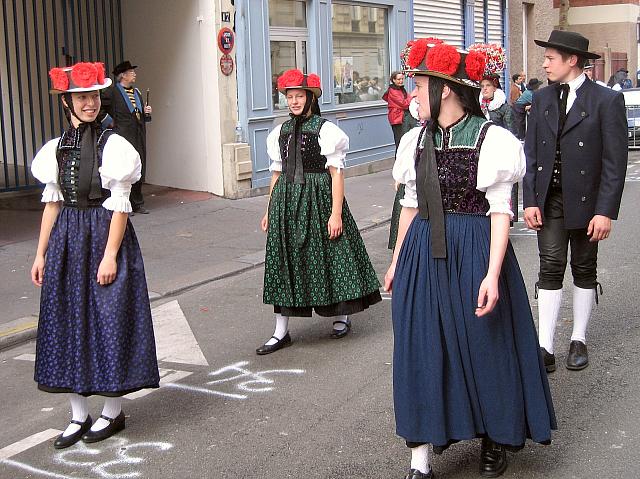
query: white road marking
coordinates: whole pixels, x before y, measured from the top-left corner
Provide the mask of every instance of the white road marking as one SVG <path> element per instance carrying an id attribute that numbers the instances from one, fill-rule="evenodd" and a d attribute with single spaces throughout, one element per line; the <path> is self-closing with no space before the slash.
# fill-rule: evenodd
<path id="1" fill-rule="evenodd" d="M 161 378 L 160 381 L 160 387 L 163 387 L 170 383 L 180 380 L 193 374 L 192 372 L 159 368 Z M 158 390 L 156 389 L 144 389 L 125 395 L 124 397 L 131 400 L 140 398 Z"/>
<path id="2" fill-rule="evenodd" d="M 0 462 L 8 459 L 50 439 L 57 436 L 63 432 L 56 429 L 47 429 L 47 430 L 34 434 L 26 438 L 0 449 Z"/>
<path id="3" fill-rule="evenodd" d="M 203 354 L 184 314 L 176 300 L 155 307 L 152 311 L 158 360 L 186 364 L 208 366 L 209 364 Z"/>
<path id="4" fill-rule="evenodd" d="M 25 361 L 35 362 L 35 354 L 31 353 L 26 353 L 21 355 L 20 355 L 13 358 L 14 360 L 18 360 Z"/>

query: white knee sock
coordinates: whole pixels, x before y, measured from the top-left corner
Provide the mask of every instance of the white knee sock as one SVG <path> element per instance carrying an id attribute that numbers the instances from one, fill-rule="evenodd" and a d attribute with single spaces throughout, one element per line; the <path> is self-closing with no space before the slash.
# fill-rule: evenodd
<path id="1" fill-rule="evenodd" d="M 417 447 L 411 448 L 411 469 L 416 469 L 422 473 L 427 474 L 430 468 L 429 463 L 429 444 L 425 444 Z"/>
<path id="2" fill-rule="evenodd" d="M 592 310 L 596 292 L 595 289 L 586 289 L 580 288 L 574 285 L 573 290 L 573 330 L 571 340 L 576 340 L 586 344 L 586 331 Z"/>
<path id="3" fill-rule="evenodd" d="M 347 323 L 349 322 L 348 316 L 346 315 L 343 315 L 339 316 L 335 316 L 333 319 L 334 323 L 336 321 L 343 321 Z M 347 327 L 344 323 L 336 323 L 334 324 L 333 325 L 333 329 L 337 331 L 341 331 Z"/>
<path id="4" fill-rule="evenodd" d="M 80 395 L 74 393 L 69 395 L 70 403 L 71 403 L 72 419 L 83 422 L 87 419 L 88 413 L 88 403 L 87 398 Z M 70 424 L 63 433 L 63 436 L 67 436 L 71 435 L 80 430 L 81 426 L 76 424 Z"/>
<path id="5" fill-rule="evenodd" d="M 122 409 L 122 397 L 109 397 L 105 399 L 105 403 L 102 411 L 102 415 L 111 418 L 116 418 L 120 413 Z M 92 431 L 98 431 L 106 427 L 110 424 L 106 419 L 99 418 L 93 425 L 91 428 Z"/>
<path id="6" fill-rule="evenodd" d="M 284 316 L 280 314 L 276 314 L 276 323 L 275 330 L 273 336 L 278 337 L 276 338 L 281 339 L 286 335 L 288 331 L 288 326 L 289 318 L 288 316 Z M 264 344 L 268 345 L 273 345 L 278 341 L 272 337 L 272 338 Z"/>
<path id="7" fill-rule="evenodd" d="M 562 289 L 556 290 L 552 290 L 538 289 L 538 316 L 539 320 L 538 327 L 538 333 L 540 346 L 546 349 L 549 353 L 553 354 L 554 350 L 553 344 L 555 331 L 562 299 Z"/>

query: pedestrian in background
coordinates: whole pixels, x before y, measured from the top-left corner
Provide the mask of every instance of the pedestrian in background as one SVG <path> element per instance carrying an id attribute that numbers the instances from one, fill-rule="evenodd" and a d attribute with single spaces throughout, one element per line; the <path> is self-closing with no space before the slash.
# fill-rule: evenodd
<path id="1" fill-rule="evenodd" d="M 289 321 L 290 316 L 311 317 L 314 310 L 320 316 L 333 317 L 333 327 L 330 337 L 336 339 L 346 336 L 352 327 L 349 315 L 357 313 L 380 301 L 379 283 L 366 251 L 364 243 L 344 197 L 344 163 L 350 140 L 340 128 L 321 117 L 317 99 L 321 96 L 320 79 L 315 73 L 307 75 L 298 70 L 288 70 L 278 80 L 278 89 L 286 96 L 291 118 L 272 130 L 267 139 L 267 151 L 270 157 L 272 175 L 268 208 L 261 222 L 261 227 L 267 234 L 263 302 L 274 306 L 276 324 L 273 336 L 255 352 L 259 355 L 272 353 L 290 344 Z"/>
<path id="2" fill-rule="evenodd" d="M 512 117 L 512 110 L 510 106 L 507 102 L 505 92 L 500 88 L 499 77 L 499 73 L 489 74 L 484 76 L 480 84 L 481 88 L 479 100 L 483 114 L 489 120 L 493 121 L 496 125 L 511 131 L 513 130 Z"/>
<path id="3" fill-rule="evenodd" d="M 158 388 L 159 378 L 152 321 L 142 256 L 134 230 L 127 218 L 132 209 L 129 199 L 130 186 L 140 178 L 141 163 L 139 155 L 130 143 L 110 130 L 104 130 L 96 121 L 100 108 L 99 90 L 109 87 L 111 80 L 105 77 L 102 63 L 79 63 L 71 67 L 51 69 L 52 92 L 61 94 L 63 107 L 71 124 L 61 137 L 48 141 L 37 154 L 32 163 L 32 174 L 45 185 L 42 200 L 45 204 L 36 256 L 31 272 L 32 283 L 42 287 L 36 349 L 35 378 L 39 389 L 48 392 L 69 394 L 72 416 L 71 423 L 53 444 L 57 448 L 66 448 L 81 440 L 90 443 L 105 439 L 125 428 L 121 396 L 143 388 Z M 93 422 L 88 410 L 87 398 L 90 394 L 106 397 L 101 417 Z"/>
<path id="4" fill-rule="evenodd" d="M 509 105 L 513 105 L 523 92 L 520 88 L 520 84 L 522 83 L 523 79 L 519 74 L 514 74 L 512 77 L 512 82 L 510 86 L 509 101 Z"/>
<path id="5" fill-rule="evenodd" d="M 390 77 L 390 82 L 387 91 L 383 94 L 382 98 L 388 105 L 388 119 L 393 132 L 396 151 L 402 137 L 411 127 L 411 122 L 409 110 L 409 106 L 411 101 L 411 97 L 407 92 L 404 86 L 404 76 L 402 72 L 394 71 Z"/>
<path id="6" fill-rule="evenodd" d="M 110 124 L 109 117 L 113 122 L 115 131 L 129 141 L 139 153 L 142 163 L 141 178 L 132 186 L 131 201 L 133 208 L 133 213 L 148 214 L 149 210 L 144 207 L 144 199 L 142 191 L 142 185 L 145 180 L 147 159 L 146 136 L 146 123 L 151 121 L 152 107 L 144 103 L 140 90 L 134 86 L 136 82 L 137 75 L 135 70 L 138 65 L 133 65 L 127 60 L 114 67 L 115 84 L 102 92 L 102 109 L 100 119 L 105 124 Z"/>
<path id="7" fill-rule="evenodd" d="M 553 85 L 534 94 L 525 143 L 527 170 L 523 183 L 526 225 L 537 232 L 540 268 L 536 291 L 539 318 L 538 331 L 541 353 L 548 373 L 556 369 L 554 339 L 562 299 L 564 278 L 569 247 L 573 280 L 573 329 L 565 366 L 571 370 L 581 370 L 589 364 L 586 342 L 587 328 L 597 294 L 597 258 L 599 242 L 607 239 L 611 233 L 612 221 L 617 219 L 625 179 L 628 153 L 627 144 L 627 122 L 623 95 L 587 80 L 583 71 L 588 59 L 597 59 L 601 56 L 588 51 L 589 40 L 577 32 L 554 30 L 547 41 L 534 40 L 545 52 L 543 67 Z"/>
<path id="8" fill-rule="evenodd" d="M 485 119 L 478 103 L 479 83 L 485 72 L 486 58 L 484 50 L 461 51 L 434 38 L 411 41 L 403 52 L 403 62 L 415 79 L 420 119 L 430 121 L 413 143 L 414 157 L 404 156 L 394 167 L 394 178 L 406 186 L 396 248 L 385 278 L 385 289 L 392 292 L 392 315 L 394 336 L 393 383 L 396 430 L 411 450 L 411 467 L 405 479 L 432 479 L 428 444 L 439 454 L 454 442 L 482 438 L 479 471 L 483 477 L 499 477 L 507 468 L 506 451 L 523 449 L 527 437 L 548 445 L 556 423 L 546 375 L 540 360 L 535 330 L 525 285 L 513 250 L 508 240 L 511 211 L 509 204 L 511 188 L 524 174 L 525 162 L 521 143 L 509 132 Z"/>
<path id="9" fill-rule="evenodd" d="M 526 91 L 521 95 L 513 106 L 512 110 L 513 110 L 512 120 L 513 124 L 513 132 L 519 140 L 524 140 L 526 132 L 527 116 L 530 109 L 533 98 L 533 93 L 544 83 L 536 78 L 531 78 L 527 85 Z"/>

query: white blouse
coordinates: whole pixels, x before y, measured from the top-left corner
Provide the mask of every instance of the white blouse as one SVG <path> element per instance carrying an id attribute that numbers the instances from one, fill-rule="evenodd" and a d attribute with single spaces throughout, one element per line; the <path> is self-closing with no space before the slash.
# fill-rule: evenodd
<path id="1" fill-rule="evenodd" d="M 505 213 L 513 217 L 513 213 L 510 206 L 512 185 L 517 182 L 524 176 L 526 168 L 526 161 L 524 152 L 521 142 L 507 130 L 492 124 L 488 129 L 480 151 L 476 189 L 484 192 L 490 207 L 487 215 L 494 213 Z M 405 184 L 405 196 L 400 202 L 403 207 L 418 208 L 416 185 L 415 154 L 417 147 L 418 137 L 421 127 L 415 127 L 402 137 L 393 171 L 393 177 L 397 182 Z"/>
<path id="2" fill-rule="evenodd" d="M 327 121 L 321 126 L 318 139 L 321 150 L 321 154 L 327 158 L 325 168 L 334 167 L 340 172 L 344 167 L 344 162 L 349 146 L 349 139 L 345 132 L 333 123 Z M 271 160 L 270 171 L 282 172 L 282 159 L 280 153 L 279 138 L 282 125 L 277 125 L 270 133 L 267 138 L 267 152 Z"/>
<path id="3" fill-rule="evenodd" d="M 102 153 L 102 165 L 99 170 L 102 187 L 110 190 L 111 194 L 103 203 L 103 207 L 109 210 L 120 212 L 130 213 L 132 209 L 129 199 L 132 184 L 138 181 L 141 177 L 141 162 L 139 154 L 131 144 L 121 136 L 116 134 L 111 134 L 107 140 Z M 47 142 L 36 155 L 31 166 L 32 175 L 45 185 L 41 202 L 56 202 L 64 200 L 58 181 L 58 166 L 56 154 L 59 137 Z"/>

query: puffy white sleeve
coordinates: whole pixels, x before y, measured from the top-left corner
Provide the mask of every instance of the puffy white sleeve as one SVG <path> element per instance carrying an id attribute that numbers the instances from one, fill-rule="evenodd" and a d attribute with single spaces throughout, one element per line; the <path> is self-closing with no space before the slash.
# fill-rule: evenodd
<path id="1" fill-rule="evenodd" d="M 31 167 L 31 172 L 36 179 L 45 185 L 42 195 L 41 201 L 45 203 L 63 201 L 63 197 L 61 189 L 58 183 L 58 166 L 56 153 L 59 140 L 58 137 L 47 142 L 38 152 L 32 162 Z"/>
<path id="2" fill-rule="evenodd" d="M 132 184 L 138 181 L 141 177 L 141 160 L 139 155 L 135 148 L 125 139 L 121 136 L 113 133 L 108 139 L 104 147 L 102 155 L 102 165 L 99 171 L 101 176 L 102 183 L 102 187 L 110 190 L 111 196 L 103 202 L 103 207 L 112 211 L 129 213 L 133 210 L 129 198 Z"/>
<path id="3" fill-rule="evenodd" d="M 271 162 L 269 169 L 272 172 L 276 171 L 281 173 L 282 169 L 282 160 L 280 154 L 279 138 L 282 125 L 280 124 L 273 129 L 270 133 L 267 138 L 267 152 Z"/>
<path id="4" fill-rule="evenodd" d="M 318 139 L 321 150 L 321 155 L 325 156 L 327 160 L 325 167 L 336 167 L 339 173 L 344 167 L 344 162 L 349 146 L 349 139 L 346 133 L 333 123 L 325 121 L 320 130 Z"/>
<path id="5" fill-rule="evenodd" d="M 393 169 L 393 176 L 395 181 L 405 185 L 405 193 L 404 198 L 400 200 L 400 204 L 405 207 L 418 208 L 416 184 L 415 157 L 419 137 L 422 127 L 420 126 L 413 128 L 403 135 L 399 144 Z"/>
<path id="6" fill-rule="evenodd" d="M 511 193 L 513 184 L 523 178 L 526 168 L 526 161 L 524 152 L 521 142 L 506 129 L 493 125 L 488 128 L 486 136 L 480 151 L 478 168 L 477 189 L 485 192 L 490 208 L 487 214 L 496 213 L 505 213 L 513 217 L 512 206 L 517 207 L 517 205 L 511 205 Z"/>

